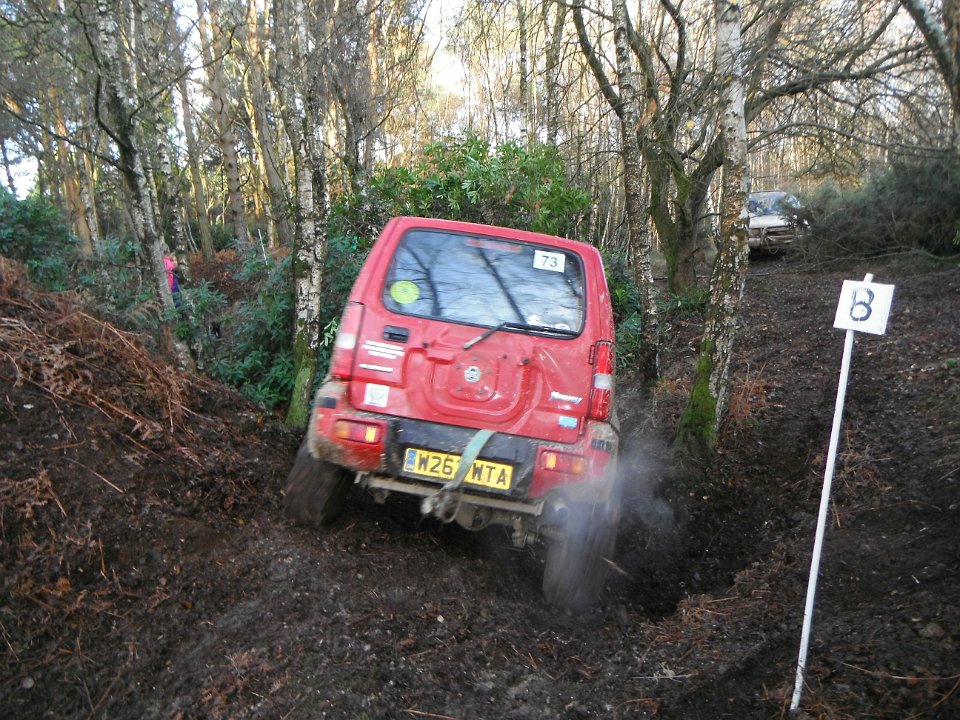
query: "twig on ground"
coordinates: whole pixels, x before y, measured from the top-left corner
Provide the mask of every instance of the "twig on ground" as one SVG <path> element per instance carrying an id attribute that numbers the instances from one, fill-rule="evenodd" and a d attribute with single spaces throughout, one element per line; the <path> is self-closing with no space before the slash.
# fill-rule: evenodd
<path id="1" fill-rule="evenodd" d="M 960 674 L 956 674 L 947 676 L 930 676 L 926 677 L 918 676 L 903 676 L 895 675 L 882 671 L 871 670 L 847 663 L 841 661 L 839 664 L 869 675 L 880 678 L 905 681 L 914 683 L 919 682 L 941 682 L 955 680 L 960 684 Z"/>
<path id="2" fill-rule="evenodd" d="M 409 708 L 402 711 L 414 716 L 421 717 L 434 718 L 440 720 L 459 720 L 452 716 L 416 710 L 415 708 Z"/>
<path id="3" fill-rule="evenodd" d="M 67 457 L 64 459 L 77 465 L 83 468 L 98 478 L 114 490 L 121 494 L 125 494 L 123 489 L 119 487 L 100 474 L 95 471 L 91 468 L 71 458 Z"/>

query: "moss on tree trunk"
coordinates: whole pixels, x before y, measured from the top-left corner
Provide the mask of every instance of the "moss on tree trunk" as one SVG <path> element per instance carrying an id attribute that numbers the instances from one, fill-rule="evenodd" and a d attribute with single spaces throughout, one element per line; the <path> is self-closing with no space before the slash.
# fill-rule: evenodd
<path id="1" fill-rule="evenodd" d="M 699 463 L 712 454 L 716 445 L 717 431 L 717 421 L 716 417 L 717 399 L 711 388 L 711 377 L 713 372 L 712 351 L 709 341 L 705 340 L 695 369 L 694 382 L 686 407 L 679 420 L 676 441 L 676 449 L 679 459 L 686 464 L 690 462 Z"/>
<path id="2" fill-rule="evenodd" d="M 295 369 L 295 373 L 290 402 L 285 420 L 286 424 L 294 426 L 305 426 L 309 416 L 313 381 L 317 368 L 316 353 L 310 346 L 308 334 L 305 330 L 296 334 L 293 353 L 293 365 Z"/>

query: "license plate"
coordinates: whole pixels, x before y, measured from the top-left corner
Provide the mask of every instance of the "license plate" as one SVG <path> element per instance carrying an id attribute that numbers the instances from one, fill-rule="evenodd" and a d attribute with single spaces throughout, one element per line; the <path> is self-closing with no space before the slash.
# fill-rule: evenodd
<path id="1" fill-rule="evenodd" d="M 460 460 L 459 455 L 409 448 L 405 452 L 403 471 L 424 477 L 446 480 L 454 479 Z M 512 466 L 478 459 L 472 465 L 464 479 L 464 483 L 500 490 L 509 490 L 512 482 Z"/>

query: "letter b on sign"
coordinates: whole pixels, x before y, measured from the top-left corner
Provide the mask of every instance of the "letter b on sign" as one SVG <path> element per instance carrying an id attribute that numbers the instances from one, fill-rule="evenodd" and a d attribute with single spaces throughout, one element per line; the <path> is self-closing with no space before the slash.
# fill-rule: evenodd
<path id="1" fill-rule="evenodd" d="M 835 328 L 880 335 L 884 334 L 892 303 L 895 286 L 890 285 L 844 280 L 834 323 Z"/>

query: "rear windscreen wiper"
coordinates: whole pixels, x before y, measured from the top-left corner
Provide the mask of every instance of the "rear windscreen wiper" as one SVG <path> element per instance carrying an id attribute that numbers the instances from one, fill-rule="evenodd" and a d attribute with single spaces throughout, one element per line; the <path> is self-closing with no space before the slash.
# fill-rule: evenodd
<path id="1" fill-rule="evenodd" d="M 488 329 L 476 337 L 464 343 L 463 348 L 466 350 L 487 338 L 499 330 L 517 330 L 571 337 L 575 337 L 579 335 L 579 331 L 545 325 L 520 323 L 521 322 L 505 321 Z"/>

